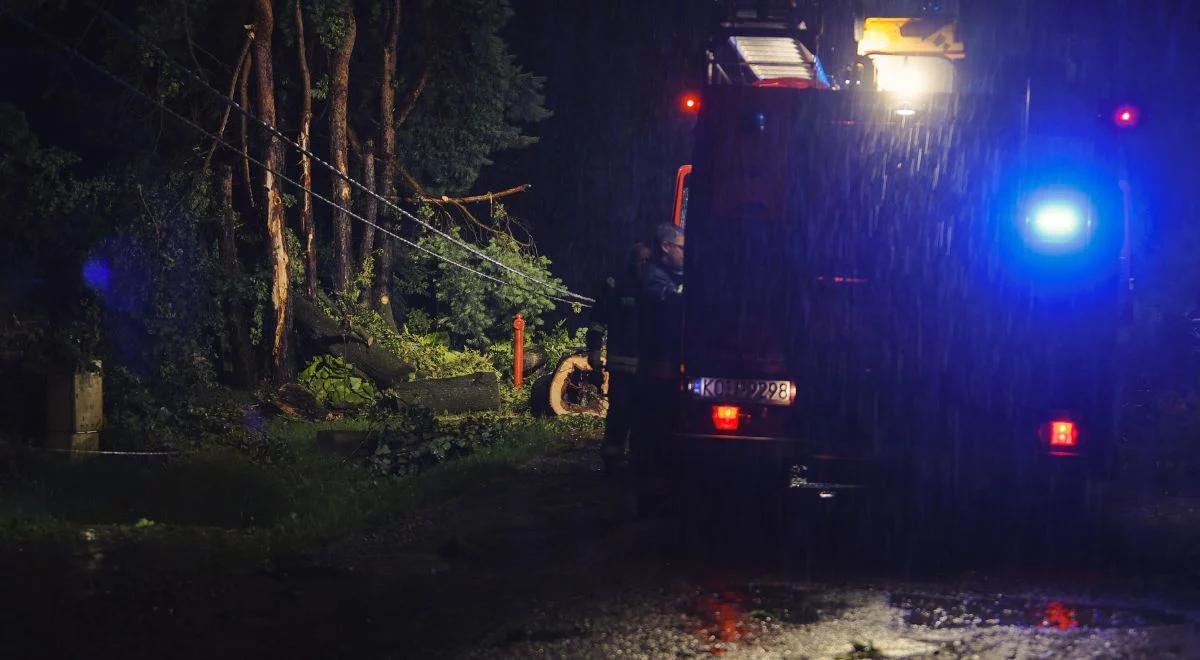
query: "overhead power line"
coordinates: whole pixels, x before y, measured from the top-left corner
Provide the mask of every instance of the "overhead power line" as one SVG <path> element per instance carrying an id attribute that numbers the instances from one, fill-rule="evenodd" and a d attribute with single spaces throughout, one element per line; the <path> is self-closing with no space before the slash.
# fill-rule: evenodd
<path id="1" fill-rule="evenodd" d="M 84 0 L 86 4 L 112 25 L 136 39 L 159 54 L 165 62 L 198 83 L 210 93 L 245 117 L 254 121 L 276 137 L 300 153 L 307 156 L 335 175 L 369 196 L 373 197 L 401 216 L 416 223 L 464 249 L 477 257 L 530 282 L 564 296 L 588 303 L 596 302 L 590 298 L 525 273 L 488 255 L 476 247 L 412 214 L 366 186 L 285 135 L 273 125 L 265 121 L 222 93 L 187 66 L 178 62 L 162 48 L 110 13 L 89 0 Z"/>
<path id="2" fill-rule="evenodd" d="M 59 39 L 45 32 L 24 18 L 0 9 L 0 13 L 6 14 L 14 21 L 68 54 L 78 59 L 90 68 L 131 93 L 156 106 L 185 124 L 233 152 L 246 158 L 255 165 L 273 174 L 296 188 L 310 193 L 318 200 L 381 232 L 390 237 L 427 254 L 436 259 L 499 285 L 517 289 L 570 305 L 590 307 L 587 303 L 550 294 L 517 283 L 504 281 L 494 276 L 480 271 L 401 236 L 382 226 L 372 222 L 296 181 L 220 137 L 156 99 Z"/>

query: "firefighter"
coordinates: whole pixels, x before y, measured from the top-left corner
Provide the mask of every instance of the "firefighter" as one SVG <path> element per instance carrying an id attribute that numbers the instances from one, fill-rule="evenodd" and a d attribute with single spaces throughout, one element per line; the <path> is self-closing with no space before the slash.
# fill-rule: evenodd
<path id="1" fill-rule="evenodd" d="M 662 504 L 661 499 L 666 458 L 663 454 L 666 439 L 671 430 L 671 417 L 678 388 L 682 318 L 684 235 L 680 228 L 670 223 L 656 226 L 652 261 L 643 269 L 638 295 L 638 362 L 635 425 L 631 439 L 631 460 L 638 491 L 639 508 L 644 514 Z"/>
<path id="2" fill-rule="evenodd" d="M 602 456 L 606 473 L 612 475 L 624 458 L 632 421 L 629 409 L 634 392 L 637 363 L 637 314 L 636 297 L 641 272 L 651 257 L 651 251 L 643 242 L 637 242 L 630 248 L 624 271 L 617 276 L 609 276 L 604 281 L 593 308 L 586 338 L 589 365 L 599 384 L 603 382 L 603 370 L 606 366 L 609 374 L 608 387 L 608 407 Z M 607 363 L 602 362 L 600 352 L 607 336 Z"/>

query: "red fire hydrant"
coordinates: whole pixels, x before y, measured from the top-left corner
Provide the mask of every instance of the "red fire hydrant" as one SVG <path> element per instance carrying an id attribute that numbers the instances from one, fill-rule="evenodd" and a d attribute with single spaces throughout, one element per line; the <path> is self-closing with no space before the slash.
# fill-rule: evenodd
<path id="1" fill-rule="evenodd" d="M 514 352 L 513 375 L 514 389 L 518 390 L 522 387 L 524 364 L 524 338 L 525 322 L 521 314 L 517 313 L 513 321 L 514 335 Z"/>

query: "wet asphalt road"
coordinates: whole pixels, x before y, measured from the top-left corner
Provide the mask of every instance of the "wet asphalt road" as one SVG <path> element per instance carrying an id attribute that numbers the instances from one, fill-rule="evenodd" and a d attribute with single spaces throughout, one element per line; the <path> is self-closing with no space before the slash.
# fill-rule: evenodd
<path id="1" fill-rule="evenodd" d="M 870 526 L 831 516 L 821 526 L 784 538 L 758 528 L 751 515 L 708 528 L 682 525 L 674 515 L 641 521 L 634 515 L 628 480 L 604 478 L 594 444 L 539 459 L 518 472 L 483 484 L 412 518 L 354 535 L 292 562 L 249 570 L 211 565 L 200 550 L 192 569 L 155 570 L 150 557 L 112 550 L 68 575 L 32 557 L 10 592 L 0 648 L 23 650 L 19 657 L 268 657 L 458 658 L 611 657 L 921 658 L 1200 657 L 1200 497 L 1127 492 L 1108 513 L 1103 554 L 1095 556 L 1070 543 L 1008 553 L 1020 528 L 989 534 L 947 526 L 896 540 Z"/>
<path id="2" fill-rule="evenodd" d="M 403 560 L 391 563 L 386 552 L 364 562 L 396 576 L 417 599 L 401 634 L 415 654 L 454 657 L 682 657 L 709 656 L 789 658 L 946 657 L 1016 658 L 1037 657 L 1200 657 L 1200 498 L 1125 493 L 1107 512 L 1101 553 L 1088 553 L 1080 546 L 1038 546 L 1025 552 L 999 552 L 1007 536 L 1032 532 L 1016 528 L 966 535 L 942 526 L 925 538 L 895 543 L 838 517 L 783 539 L 750 520 L 728 521 L 719 528 L 685 528 L 674 515 L 641 521 L 633 514 L 628 481 L 605 479 L 591 449 L 583 449 L 538 461 L 515 479 L 499 482 L 432 515 L 449 524 L 413 546 Z"/>

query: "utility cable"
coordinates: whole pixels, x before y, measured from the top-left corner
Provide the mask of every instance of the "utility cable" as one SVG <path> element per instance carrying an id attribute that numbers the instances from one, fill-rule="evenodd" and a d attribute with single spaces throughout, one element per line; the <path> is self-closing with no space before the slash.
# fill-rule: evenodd
<path id="1" fill-rule="evenodd" d="M 320 201 L 380 231 L 384 234 L 435 258 L 502 286 L 511 287 L 573 306 L 590 307 L 587 303 L 560 297 L 513 282 L 508 282 L 470 267 L 405 238 L 382 226 L 372 222 L 296 181 L 213 133 L 199 124 L 170 108 L 72 47 L 42 30 L 28 20 L 1 9 L 0 13 L 7 13 L 11 19 L 75 58 L 129 92 L 160 108 L 178 120 L 235 153 L 244 156 L 252 163 L 302 191 L 308 192 Z"/>
<path id="2" fill-rule="evenodd" d="M 472 245 L 444 231 L 401 208 L 390 200 L 367 187 L 311 151 L 289 138 L 276 127 L 265 121 L 222 93 L 187 66 L 178 62 L 159 46 L 104 9 L 89 0 L 84 2 L 107 21 L 153 50 L 167 63 L 198 83 L 212 94 L 247 118 L 252 120 L 292 148 L 315 161 L 333 174 L 369 196 L 373 197 L 398 214 L 430 230 L 487 262 L 556 293 L 585 302 L 592 303 L 594 299 L 578 294 L 522 272 L 488 255 Z"/>

